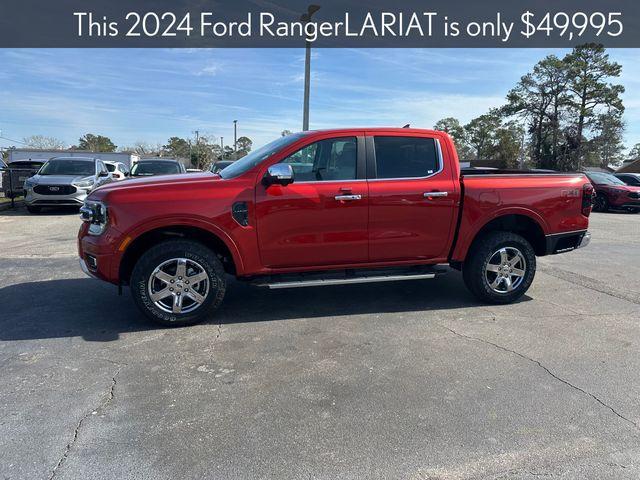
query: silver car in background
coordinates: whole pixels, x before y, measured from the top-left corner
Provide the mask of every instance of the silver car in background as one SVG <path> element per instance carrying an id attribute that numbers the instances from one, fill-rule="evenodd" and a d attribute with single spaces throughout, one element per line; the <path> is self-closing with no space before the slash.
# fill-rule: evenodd
<path id="1" fill-rule="evenodd" d="M 24 184 L 25 196 L 25 202 L 27 209 L 30 213 L 39 213 L 42 207 L 71 206 L 81 207 L 88 193 L 99 186 L 112 181 L 112 177 L 103 161 L 95 158 L 75 157 L 55 157 L 46 162 L 35 175 L 27 179 Z"/>

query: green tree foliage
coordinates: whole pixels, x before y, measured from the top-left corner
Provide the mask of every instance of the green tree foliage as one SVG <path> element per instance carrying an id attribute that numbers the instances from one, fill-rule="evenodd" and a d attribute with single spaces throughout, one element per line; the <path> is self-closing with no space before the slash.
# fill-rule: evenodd
<path id="1" fill-rule="evenodd" d="M 622 119 L 622 112 L 618 109 L 615 109 L 599 115 L 594 123 L 594 129 L 595 135 L 589 143 L 587 147 L 588 155 L 584 162 L 585 165 L 593 165 L 605 168 L 610 165 L 621 165 L 623 157 L 623 141 L 624 123 Z"/>
<path id="2" fill-rule="evenodd" d="M 636 143 L 630 150 L 627 155 L 628 159 L 633 161 L 640 160 L 640 143 Z"/>
<path id="3" fill-rule="evenodd" d="M 608 110 L 607 115 L 613 118 L 625 111 L 620 96 L 624 91 L 624 86 L 610 83 L 608 79 L 618 77 L 621 73 L 621 65 L 611 61 L 603 46 L 594 44 L 586 44 L 577 47 L 565 58 L 568 68 L 570 81 L 569 89 L 572 94 L 572 112 L 575 136 L 574 163 L 579 169 L 582 163 L 584 152 L 584 145 L 588 141 L 585 137 L 585 132 L 601 119 L 600 109 L 604 108 Z"/>
<path id="4" fill-rule="evenodd" d="M 87 133 L 79 139 L 79 143 L 77 147 L 72 147 L 80 150 L 84 150 L 96 152 L 112 152 L 116 151 L 117 147 L 108 137 L 100 135 L 96 135 L 89 133 Z"/>
<path id="5" fill-rule="evenodd" d="M 567 87 L 569 81 L 567 63 L 553 55 L 546 57 L 535 66 L 531 72 L 522 77 L 520 81 L 507 95 L 507 104 L 502 110 L 504 114 L 517 116 L 529 126 L 528 130 L 531 136 L 531 157 L 535 165 L 541 168 L 556 168 L 560 160 L 561 142 L 563 136 L 561 122 L 570 103 Z"/>
<path id="6" fill-rule="evenodd" d="M 162 155 L 175 158 L 189 158 L 191 150 L 191 145 L 186 139 L 174 136 L 169 138 L 166 145 L 162 146 Z"/>
<path id="7" fill-rule="evenodd" d="M 472 150 L 476 159 L 489 160 L 493 155 L 496 144 L 496 132 L 501 124 L 501 118 L 494 111 L 480 116 L 470 121 L 464 128 L 468 144 Z"/>
<path id="8" fill-rule="evenodd" d="M 237 158 L 240 158 L 248 154 L 251 150 L 253 142 L 247 136 L 242 136 L 237 139 Z"/>
<path id="9" fill-rule="evenodd" d="M 622 86 L 610 82 L 621 74 L 621 66 L 610 61 L 603 46 L 591 44 L 576 47 L 562 59 L 552 55 L 546 57 L 535 65 L 531 72 L 525 75 L 507 95 L 507 103 L 502 110 L 503 115 L 517 117 L 526 124 L 529 137 L 529 155 L 534 166 L 562 170 L 573 170 L 589 164 L 602 165 L 619 162 L 621 152 L 620 144 L 624 126 L 622 115 L 624 109 L 620 96 L 625 91 Z"/>
<path id="10" fill-rule="evenodd" d="M 452 117 L 448 117 L 440 120 L 434 125 L 434 129 L 448 133 L 451 137 L 455 145 L 458 152 L 459 160 L 464 161 L 470 159 L 474 156 L 467 142 L 466 133 L 464 128 L 461 124 L 458 119 Z"/>

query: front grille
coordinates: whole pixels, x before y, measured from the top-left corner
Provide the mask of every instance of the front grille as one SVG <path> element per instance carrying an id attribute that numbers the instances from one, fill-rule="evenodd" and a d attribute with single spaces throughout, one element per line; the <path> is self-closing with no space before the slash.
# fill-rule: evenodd
<path id="1" fill-rule="evenodd" d="M 77 191 L 75 186 L 70 185 L 37 185 L 33 187 L 35 193 L 43 195 L 69 195 L 74 193 Z"/>
<path id="2" fill-rule="evenodd" d="M 628 198 L 640 199 L 640 192 L 629 192 L 628 196 L 630 197 Z"/>

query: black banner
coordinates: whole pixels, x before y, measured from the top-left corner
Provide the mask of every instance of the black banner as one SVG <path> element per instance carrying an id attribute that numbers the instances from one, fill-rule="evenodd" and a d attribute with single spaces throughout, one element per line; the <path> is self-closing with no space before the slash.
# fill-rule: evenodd
<path id="1" fill-rule="evenodd" d="M 223 1 L 191 0 L 4 0 L 0 6 L 0 48 L 41 47 L 299 47 L 310 41 L 314 47 L 570 47 L 583 43 L 599 43 L 609 47 L 640 47 L 640 4 L 637 0 L 503 1 L 452 0 L 447 2 L 411 0 L 360 2 L 356 1 L 320 0 L 315 3 L 291 0 L 245 0 Z"/>

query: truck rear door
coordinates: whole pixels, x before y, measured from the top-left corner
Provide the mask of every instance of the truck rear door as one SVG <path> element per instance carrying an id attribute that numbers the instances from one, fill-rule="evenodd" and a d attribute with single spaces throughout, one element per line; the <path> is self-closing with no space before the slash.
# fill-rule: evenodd
<path id="1" fill-rule="evenodd" d="M 413 260 L 446 260 L 454 226 L 455 206 L 459 195 L 450 169 L 446 165 L 439 139 L 417 133 L 387 132 L 373 132 L 366 135 L 367 159 L 367 174 L 369 181 L 369 254 L 371 262 Z"/>

